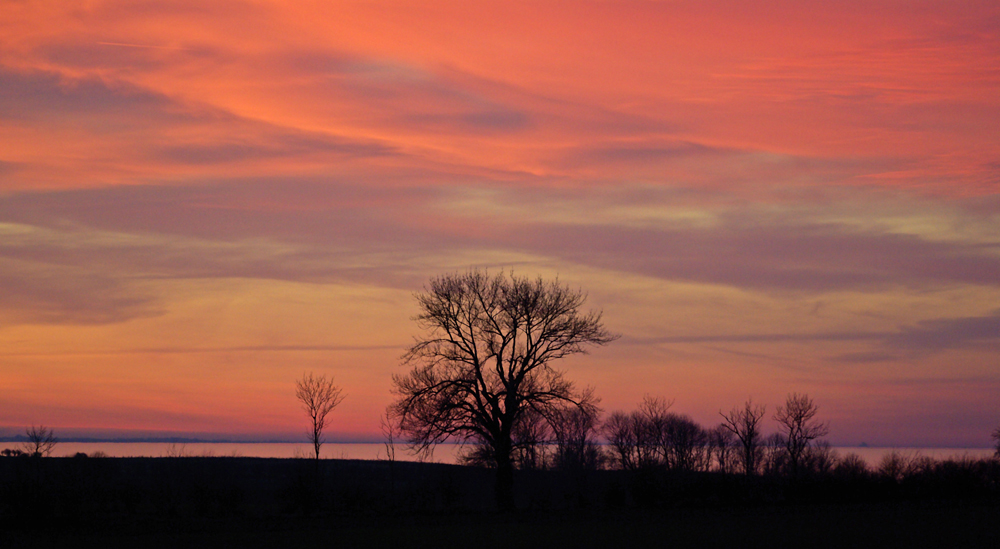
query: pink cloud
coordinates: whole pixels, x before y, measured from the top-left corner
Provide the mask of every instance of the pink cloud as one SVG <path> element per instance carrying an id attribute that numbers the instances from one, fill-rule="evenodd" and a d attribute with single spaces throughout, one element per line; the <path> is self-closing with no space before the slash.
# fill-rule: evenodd
<path id="1" fill-rule="evenodd" d="M 171 282 L 239 279 L 323 287 L 337 285 L 412 292 L 434 273 L 471 264 L 565 273 L 599 285 L 592 291 L 623 307 L 620 319 L 638 325 L 616 368 L 649 374 L 646 384 L 684 377 L 659 365 L 661 345 L 671 346 L 670 360 L 705 360 L 707 374 L 678 383 L 707 401 L 743 391 L 747 380 L 706 392 L 706 380 L 757 367 L 761 392 L 825 387 L 825 365 L 873 367 L 878 374 L 851 371 L 834 380 L 840 422 L 865 436 L 863 400 L 848 396 L 860 385 L 876 387 L 901 411 L 875 410 L 914 441 L 942 441 L 966 412 L 979 430 L 991 427 L 979 409 L 985 397 L 965 384 L 995 352 L 995 318 L 981 304 L 996 301 L 999 170 L 1000 12 L 995 2 L 775 2 L 759 5 L 728 1 L 682 2 L 402 3 L 152 2 L 99 2 L 71 10 L 57 3 L 6 4 L 0 32 L 0 276 L 7 293 L 0 304 L 7 344 L 71 347 L 83 338 L 74 329 L 107 332 L 145 322 L 149 331 L 181 300 Z M 774 310 L 797 311 L 807 299 L 851 302 L 806 336 L 773 319 L 754 333 L 704 327 L 724 309 L 746 324 L 764 322 L 742 300 L 770 303 Z M 178 404 L 141 412 L 151 424 L 195 430 L 225 426 Z M 910 424 L 922 397 L 959 409 L 924 438 Z M 678 288 L 697 288 L 704 302 L 686 315 L 699 329 L 677 334 L 669 310 Z M 811 376 L 794 377 L 784 365 L 804 345 L 818 350 Z M 895 385 L 884 370 L 916 363 L 927 384 Z M 219 347 L 248 355 L 260 345 L 246 326 L 224 335 L 237 342 Z M 623 284 L 650 284 L 665 312 L 643 307 Z M 603 378 L 621 401 L 636 402 L 642 385 L 621 382 Z M 930 374 L 940 357 L 958 355 L 954 383 Z M 848 330 L 859 311 L 885 321 Z M 362 389 L 375 395 L 386 381 L 360 376 Z M 66 401 L 92 410 L 94 396 L 68 397 Z M 388 304 L 374 303 L 379 314 L 399 313 Z M 24 374 L 30 383 L 42 384 L 44 374 Z M 387 360 L 369 348 L 364 360 Z M 305 341 L 302 347 L 342 344 Z M 976 394 L 962 405 L 963 389 Z"/>

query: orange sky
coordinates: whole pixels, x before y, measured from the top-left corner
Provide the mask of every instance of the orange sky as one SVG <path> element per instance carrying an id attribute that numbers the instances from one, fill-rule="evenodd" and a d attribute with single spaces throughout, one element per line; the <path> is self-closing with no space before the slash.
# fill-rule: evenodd
<path id="1" fill-rule="evenodd" d="M 233 438 L 297 438 L 305 428 L 292 385 L 304 371 L 333 374 L 349 395 L 334 415 L 336 438 L 375 438 L 401 352 L 416 334 L 414 293 L 432 276 L 477 266 L 554 277 L 586 291 L 620 341 L 562 365 L 580 385 L 594 385 L 607 411 L 632 409 L 646 393 L 676 400 L 674 408 L 707 426 L 748 396 L 773 408 L 790 392 L 807 392 L 819 403 L 836 444 L 984 446 L 1000 418 L 1000 9 L 995 2 L 706 1 L 570 2 L 87 1 L 0 0 L 0 438 L 41 422 L 70 435 L 187 434 Z"/>

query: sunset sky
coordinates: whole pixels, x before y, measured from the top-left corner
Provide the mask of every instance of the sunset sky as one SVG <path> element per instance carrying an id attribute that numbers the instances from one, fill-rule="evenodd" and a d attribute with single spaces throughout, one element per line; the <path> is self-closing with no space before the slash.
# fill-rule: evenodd
<path id="1" fill-rule="evenodd" d="M 836 445 L 985 447 L 1000 420 L 1000 5 L 992 1 L 686 1 L 444 2 L 0 0 L 0 436 L 13 436 L 32 424 L 51 425 L 59 436 L 188 436 L 235 439 L 301 439 L 307 425 L 294 395 L 294 380 L 307 371 L 333 375 L 348 396 L 333 414 L 333 440 L 375 440 L 403 349 L 417 336 L 415 295 L 432 276 L 478 267 L 552 278 L 585 291 L 619 341 L 559 364 L 580 386 L 594 386 L 606 412 L 634 409 L 646 394 L 675 400 L 673 409 L 709 427 L 749 397 L 773 410 L 791 391 L 810 394 Z"/>

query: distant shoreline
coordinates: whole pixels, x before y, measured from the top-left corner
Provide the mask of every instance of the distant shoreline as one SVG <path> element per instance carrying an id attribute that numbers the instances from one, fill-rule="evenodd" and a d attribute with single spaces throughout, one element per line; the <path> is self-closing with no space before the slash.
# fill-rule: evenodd
<path id="1" fill-rule="evenodd" d="M 231 439 L 208 439 L 177 437 L 138 437 L 116 438 L 64 437 L 59 437 L 59 443 L 109 443 L 190 444 L 310 444 L 306 439 L 253 439 L 249 440 Z M 969 450 L 979 451 L 993 450 L 992 446 L 931 446 L 909 445 L 870 445 L 832 445 L 832 449 L 887 450 Z M 323 444 L 360 444 L 383 445 L 383 441 L 367 439 L 356 439 L 352 440 L 331 440 Z M 7 437 L 0 437 L 0 443 L 22 443 L 28 440 L 22 435 Z M 441 446 L 456 446 L 462 444 L 457 442 L 440 443 Z M 396 443 L 397 447 L 405 446 L 405 443 Z M 605 443 L 597 443 L 603 446 Z"/>
<path id="2" fill-rule="evenodd" d="M 235 457 L 292 459 L 310 457 L 312 451 L 306 440 L 295 441 L 259 442 L 239 441 L 209 442 L 198 439 L 175 438 L 177 439 L 89 440 L 68 439 L 58 442 L 51 457 L 71 457 L 79 453 L 113 458 L 130 457 Z M 920 457 L 944 460 L 982 459 L 992 457 L 994 449 L 986 447 L 927 447 L 835 446 L 830 449 L 842 457 L 852 454 L 859 456 L 870 467 L 877 467 L 884 457 L 894 452 L 908 459 Z M 322 447 L 320 458 L 330 460 L 387 460 L 387 450 L 384 442 L 326 442 Z M 421 458 L 409 451 L 406 443 L 396 443 L 395 448 L 395 461 L 423 461 L 441 463 L 458 463 L 462 446 L 454 443 L 438 445 L 432 455 Z M 0 442 L 0 449 L 18 447 L 20 442 Z"/>
<path id="3" fill-rule="evenodd" d="M 180 443 L 203 444 L 290 444 L 309 443 L 305 440 L 291 439 L 252 439 L 248 440 L 234 439 L 210 439 L 179 437 L 134 437 L 112 438 L 70 437 L 58 437 L 60 443 L 157 443 L 176 444 Z M 359 439 L 357 440 L 333 440 L 325 442 L 332 444 L 382 444 L 382 442 L 369 439 Z M 22 435 L 0 437 L 0 443 L 22 443 L 27 441 L 26 437 Z"/>

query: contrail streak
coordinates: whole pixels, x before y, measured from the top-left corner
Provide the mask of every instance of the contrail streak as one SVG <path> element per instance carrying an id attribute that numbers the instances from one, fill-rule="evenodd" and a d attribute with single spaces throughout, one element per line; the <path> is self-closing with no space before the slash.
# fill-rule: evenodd
<path id="1" fill-rule="evenodd" d="M 171 46 L 160 46 L 156 45 L 136 44 L 126 43 L 108 42 L 97 42 L 97 44 L 102 45 L 115 46 L 136 48 L 155 49 L 181 50 L 185 50 L 186 48 Z"/>

